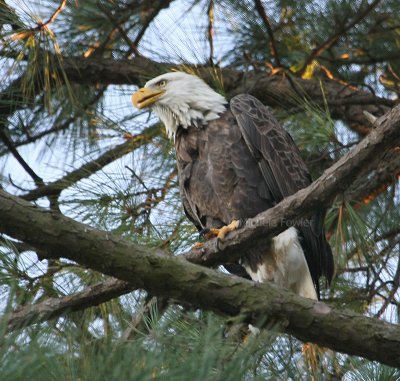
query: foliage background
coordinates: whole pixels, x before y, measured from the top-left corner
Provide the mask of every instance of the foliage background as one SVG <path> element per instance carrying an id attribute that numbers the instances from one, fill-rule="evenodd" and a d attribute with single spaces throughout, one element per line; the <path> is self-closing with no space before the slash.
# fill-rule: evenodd
<path id="1" fill-rule="evenodd" d="M 147 79 L 175 67 L 199 74 L 205 65 L 208 80 L 215 88 L 229 96 L 235 88 L 224 68 L 243 74 L 299 80 L 300 86 L 290 97 L 290 106 L 272 100 L 270 104 L 278 118 L 292 134 L 315 178 L 359 141 L 372 128 L 368 122 L 355 123 L 340 111 L 352 104 L 375 107 L 377 115 L 397 102 L 400 82 L 400 5 L 397 0 L 373 1 L 215 1 L 211 0 L 139 1 L 106 0 L 64 1 L 0 1 L 0 71 L 3 80 L 0 85 L 0 186 L 14 194 L 25 195 L 36 189 L 59 181 L 57 190 L 32 200 L 92 226 L 114 232 L 130 240 L 164 248 L 177 255 L 197 239 L 197 232 L 185 218 L 179 200 L 173 148 L 154 115 L 132 108 L 129 96 Z M 166 379 L 170 380 L 197 379 L 318 379 L 373 380 L 400 379 L 399 372 L 381 365 L 326 350 L 303 354 L 301 343 L 290 337 L 267 332 L 242 344 L 235 334 L 228 335 L 227 321 L 204 311 L 191 311 L 185 307 L 154 300 L 142 289 L 107 302 L 12 332 L 7 332 L 7 319 L 2 322 L 0 374 L 6 380 L 37 379 Z M 398 323 L 400 318 L 399 202 L 397 177 L 400 171 L 395 154 L 380 168 L 387 176 L 376 182 L 373 177 L 337 199 L 328 212 L 326 223 L 336 262 L 336 276 L 330 289 L 324 293 L 323 299 L 332 304 Z M 106 278 L 66 260 L 47 260 L 34 248 L 3 235 L 0 242 L 1 307 L 3 314 L 20 306 L 74 293 Z M 89 75 L 84 81 L 73 79 L 67 68 L 71 57 L 83 58 L 75 62 L 78 70 L 84 61 L 134 63 L 139 59 L 149 59 L 149 65 L 138 67 L 136 79 L 98 81 Z M 367 96 L 362 99 L 344 99 L 328 90 L 333 82 L 343 90 L 362 89 Z M 319 96 L 304 92 L 301 86 L 311 82 L 319 91 Z"/>

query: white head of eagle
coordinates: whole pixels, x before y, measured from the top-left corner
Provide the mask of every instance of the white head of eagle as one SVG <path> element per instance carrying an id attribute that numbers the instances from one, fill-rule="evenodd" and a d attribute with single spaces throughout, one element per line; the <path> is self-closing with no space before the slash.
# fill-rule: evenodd
<path id="1" fill-rule="evenodd" d="M 216 92 L 201 79 L 199 77 L 182 72 L 171 72 L 159 76 L 147 82 L 145 86 L 132 95 L 132 102 L 138 109 L 149 107 L 157 114 L 166 127 L 166 131 L 169 138 L 174 138 L 179 125 L 184 128 L 191 126 L 201 127 L 209 121 L 216 119 L 226 110 L 225 104 L 227 103 L 226 99 L 221 95 Z"/>

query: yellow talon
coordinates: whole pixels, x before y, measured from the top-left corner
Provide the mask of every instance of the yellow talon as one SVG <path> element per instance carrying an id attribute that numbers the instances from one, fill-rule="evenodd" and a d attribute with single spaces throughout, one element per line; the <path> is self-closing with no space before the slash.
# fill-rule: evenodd
<path id="1" fill-rule="evenodd" d="M 224 240 L 225 237 L 228 233 L 233 231 L 239 228 L 240 224 L 239 220 L 233 220 L 230 224 L 222 227 L 223 228 L 217 229 L 212 229 L 218 231 L 216 235 L 220 240 Z"/>
<path id="2" fill-rule="evenodd" d="M 239 228 L 240 226 L 240 221 L 238 220 L 234 220 L 228 225 L 224 226 L 220 228 L 216 228 L 204 229 L 201 235 L 205 240 L 209 240 L 216 237 L 220 240 L 224 240 L 226 235 L 230 232 L 235 230 Z M 191 248 L 194 249 L 198 249 L 203 248 L 204 244 L 200 242 L 198 242 Z"/>

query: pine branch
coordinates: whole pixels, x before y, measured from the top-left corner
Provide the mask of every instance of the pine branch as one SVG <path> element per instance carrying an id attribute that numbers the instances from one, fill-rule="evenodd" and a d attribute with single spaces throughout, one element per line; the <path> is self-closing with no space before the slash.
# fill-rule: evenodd
<path id="1" fill-rule="evenodd" d="M 73 171 L 69 173 L 60 179 L 32 190 L 21 197 L 26 200 L 32 201 L 42 197 L 52 195 L 57 196 L 65 189 L 79 181 L 90 176 L 97 171 L 101 170 L 105 166 L 117 159 L 149 142 L 153 138 L 160 132 L 160 124 L 156 124 L 145 129 L 144 132 L 131 138 L 125 142 L 107 151 L 97 158 L 85 164 Z"/>
<path id="2" fill-rule="evenodd" d="M 334 80 L 321 80 L 317 79 L 305 80 L 297 78 L 288 79 L 285 73 L 279 73 L 273 76 L 258 71 L 242 72 L 229 68 L 221 68 L 226 93 L 229 98 L 240 93 L 250 93 L 269 106 L 289 109 L 291 108 L 298 109 L 303 99 L 299 99 L 298 90 L 302 92 L 307 99 L 311 99 L 324 110 L 326 101 L 333 118 L 345 120 L 351 125 L 358 126 L 368 126 L 365 130 L 370 131 L 369 125 L 363 113 L 364 110 L 376 116 L 382 115 L 391 107 L 396 106 L 396 101 L 386 98 L 379 97 L 372 93 L 364 90 L 358 89 L 353 86 L 346 86 Z M 144 78 L 149 78 L 168 71 L 180 66 L 157 62 L 143 57 L 136 57 L 131 60 L 119 60 L 95 58 L 87 59 L 79 57 L 65 57 L 63 61 L 63 68 L 70 81 L 74 81 L 83 84 L 141 84 Z M 206 80 L 210 80 L 210 72 L 208 67 L 197 68 L 201 76 Z M 294 84 L 297 92 L 292 89 Z"/>
<path id="3" fill-rule="evenodd" d="M 382 1 L 380 0 L 375 0 L 370 4 L 363 10 L 359 9 L 357 13 L 356 11 L 357 17 L 346 25 L 345 25 L 332 35 L 330 36 L 311 52 L 311 53 L 307 58 L 303 66 L 300 70 L 300 76 L 304 73 L 308 65 L 321 54 L 326 50 L 332 47 L 339 39 L 342 36 L 355 26 L 364 20 L 367 15 Z"/>
<path id="4" fill-rule="evenodd" d="M 0 190 L 0 231 L 10 236 L 31 244 L 47 252 L 50 257 L 55 254 L 127 282 L 134 288 L 144 288 L 153 295 L 171 298 L 197 308 L 207 309 L 223 315 L 240 316 L 246 322 L 265 327 L 271 318 L 282 322 L 281 331 L 291 334 L 302 340 L 311 341 L 338 351 L 361 356 L 393 366 L 399 366 L 400 350 L 400 330 L 399 326 L 343 310 L 336 310 L 323 303 L 299 297 L 292 293 L 268 283 L 260 284 L 224 274 L 192 264 L 180 257 L 171 256 L 158 249 L 144 247 L 109 233 L 94 229 L 54 212 L 36 206 Z M 382 155 L 400 142 L 400 105 L 378 121 L 374 130 L 351 151 L 330 168 L 316 181 L 309 186 L 284 200 L 280 204 L 255 218 L 252 222 L 261 223 L 265 227 L 255 227 L 247 224 L 245 229 L 232 234 L 224 244 L 224 254 L 236 244 L 236 251 L 247 246 L 238 241 L 239 236 L 248 243 L 261 233 L 274 234 L 282 229 L 281 221 L 293 220 L 324 205 L 349 186 L 365 164 L 370 161 L 377 163 Z"/>
<path id="5" fill-rule="evenodd" d="M 297 78 L 288 78 L 285 73 L 278 73 L 273 76 L 258 71 L 242 72 L 229 68 L 221 68 L 226 93 L 229 98 L 240 93 L 249 93 L 256 97 L 268 106 L 298 110 L 302 100 L 297 93 L 301 91 L 306 99 L 312 99 L 314 103 L 324 109 L 327 102 L 332 118 L 344 120 L 356 131 L 365 134 L 369 132 L 370 127 L 363 113 L 365 111 L 377 116 L 384 114 L 391 107 L 397 105 L 395 100 L 380 97 L 370 92 L 350 86 L 346 86 L 334 80 L 321 80 L 317 79 L 305 80 Z M 63 57 L 62 61 L 57 59 L 53 62 L 62 62 L 62 69 L 70 81 L 85 85 L 134 84 L 142 84 L 143 80 L 180 67 L 172 64 L 153 61 L 144 57 L 136 57 L 130 60 L 124 59 L 116 60 L 97 57 L 90 58 L 76 57 Z M 207 80 L 211 80 L 209 67 L 197 68 L 201 76 Z"/>
<path id="6" fill-rule="evenodd" d="M 42 322 L 59 317 L 70 312 L 82 310 L 103 303 L 132 291 L 135 289 L 129 283 L 115 279 L 109 279 L 88 287 L 83 291 L 70 295 L 59 298 L 49 298 L 42 302 L 37 304 L 23 306 L 8 314 L 5 318 L 8 320 L 7 329 L 9 331 L 29 325 Z"/>

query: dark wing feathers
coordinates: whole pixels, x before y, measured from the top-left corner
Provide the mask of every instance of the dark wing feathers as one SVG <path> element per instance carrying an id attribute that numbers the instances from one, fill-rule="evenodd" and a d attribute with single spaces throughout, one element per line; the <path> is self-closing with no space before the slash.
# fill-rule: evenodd
<path id="1" fill-rule="evenodd" d="M 307 186 L 311 183 L 311 177 L 297 147 L 289 134 L 277 121 L 268 108 L 251 95 L 243 94 L 233 98 L 230 103 L 231 110 L 237 121 L 246 143 L 257 162 L 268 189 L 277 203 L 284 198 Z M 324 212 L 318 212 L 297 227 L 302 236 L 302 244 L 310 271 L 319 293 L 319 287 L 318 280 L 321 275 L 325 275 L 330 282 L 333 274 L 333 261 L 330 247 L 325 238 L 323 228 L 323 222 Z"/>
<path id="2" fill-rule="evenodd" d="M 242 94 L 233 98 L 230 103 L 232 112 L 236 118 L 245 140 L 253 154 L 259 163 L 260 168 L 273 194 L 278 201 L 302 188 L 306 187 L 312 182 L 306 166 L 300 155 L 299 151 L 293 140 L 286 130 L 282 128 L 268 108 L 255 98 L 246 94 Z"/>
<path id="3" fill-rule="evenodd" d="M 261 211 L 273 206 L 271 195 L 261 176 L 257 164 L 243 140 L 241 131 L 237 128 L 237 122 L 232 113 L 227 112 L 219 118 L 208 123 L 206 128 L 200 129 L 192 126 L 187 129 L 179 129 L 175 141 L 178 171 L 180 179 L 180 192 L 186 212 L 198 228 L 211 227 L 217 227 L 228 224 L 235 219 L 253 217 Z"/>

